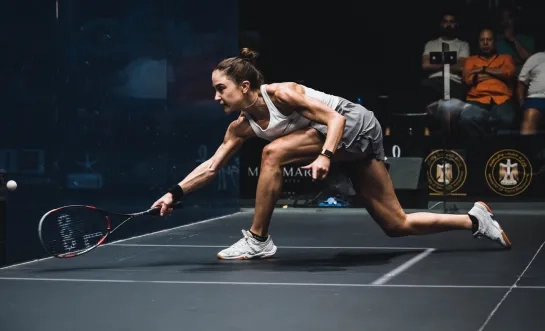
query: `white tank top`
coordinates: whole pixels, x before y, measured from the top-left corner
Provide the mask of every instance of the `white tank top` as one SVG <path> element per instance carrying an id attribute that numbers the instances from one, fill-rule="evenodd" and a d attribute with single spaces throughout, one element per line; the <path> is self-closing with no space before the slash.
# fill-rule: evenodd
<path id="1" fill-rule="evenodd" d="M 274 104 L 266 92 L 266 83 L 259 88 L 269 111 L 270 117 L 268 128 L 263 129 L 252 119 L 251 115 L 246 113 L 246 116 L 253 130 L 258 137 L 271 141 L 282 136 L 284 136 L 299 129 L 310 126 L 311 121 L 298 113 L 297 111 L 288 116 L 283 115 Z M 304 86 L 305 94 L 310 97 L 317 99 L 332 108 L 335 109 L 339 101 L 338 97 L 314 90 Z"/>
<path id="2" fill-rule="evenodd" d="M 311 88 L 304 86 L 300 85 L 305 89 L 305 94 L 310 97 L 311 97 L 320 101 L 334 110 L 335 110 L 338 105 L 340 101 L 339 97 L 334 95 L 327 94 L 323 92 L 315 90 Z"/>

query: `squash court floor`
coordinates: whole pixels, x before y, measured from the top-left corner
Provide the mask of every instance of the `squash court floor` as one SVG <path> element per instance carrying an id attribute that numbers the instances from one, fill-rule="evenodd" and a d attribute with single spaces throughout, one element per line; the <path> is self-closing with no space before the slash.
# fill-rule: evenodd
<path id="1" fill-rule="evenodd" d="M 513 243 L 511 251 L 485 239 L 474 239 L 469 232 L 451 232 L 418 237 L 392 238 L 386 237 L 365 211 L 360 209 L 276 209 L 270 230 L 279 252 L 273 259 L 225 262 L 216 258 L 216 252 L 241 238 L 241 229 L 248 229 L 254 212 L 248 210 L 151 234 L 111 243 L 73 260 L 43 259 L 0 269 L 1 317 L 2 330 L 51 331 L 77 330 L 184 331 L 273 330 L 314 331 L 411 330 L 456 331 L 543 330 L 545 326 L 545 211 L 542 206 L 530 207 L 519 206 L 493 209 L 497 218 Z"/>

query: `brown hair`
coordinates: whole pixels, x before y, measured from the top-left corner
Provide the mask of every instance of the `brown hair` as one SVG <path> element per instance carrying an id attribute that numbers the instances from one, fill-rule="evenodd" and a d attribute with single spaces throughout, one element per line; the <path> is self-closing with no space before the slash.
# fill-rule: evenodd
<path id="1" fill-rule="evenodd" d="M 239 84 L 246 80 L 250 82 L 250 89 L 257 89 L 265 82 L 262 74 L 256 67 L 256 60 L 259 54 L 256 52 L 248 48 L 243 48 L 239 56 L 226 59 L 219 63 L 214 70 L 222 71 L 227 76 L 236 83 Z"/>

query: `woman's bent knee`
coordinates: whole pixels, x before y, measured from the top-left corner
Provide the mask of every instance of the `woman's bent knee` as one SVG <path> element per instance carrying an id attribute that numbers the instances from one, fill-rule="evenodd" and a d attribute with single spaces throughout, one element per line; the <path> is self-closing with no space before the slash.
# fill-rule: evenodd
<path id="1" fill-rule="evenodd" d="M 273 141 L 264 147 L 262 151 L 262 164 L 269 165 L 283 165 L 294 162 L 317 157 L 321 149 L 323 142 L 321 138 L 315 129 L 312 128 L 304 130 L 300 130 L 293 132 L 288 135 Z"/>
<path id="2" fill-rule="evenodd" d="M 398 237 L 402 237 L 407 236 L 411 234 L 410 223 L 407 218 L 407 216 L 404 212 L 398 213 L 391 213 L 384 215 L 374 215 L 376 220 L 380 227 L 387 236 L 393 238 Z"/>
<path id="3" fill-rule="evenodd" d="M 404 222 L 398 222 L 382 226 L 382 229 L 387 236 L 392 238 L 408 236 L 410 234 L 410 230 L 406 221 L 402 221 Z"/>
<path id="4" fill-rule="evenodd" d="M 286 152 L 286 151 L 276 145 L 279 145 L 273 142 L 265 146 L 262 151 L 262 155 L 261 160 L 262 164 L 272 165 L 276 165 L 280 164 L 280 162 L 284 155 L 282 154 Z"/>

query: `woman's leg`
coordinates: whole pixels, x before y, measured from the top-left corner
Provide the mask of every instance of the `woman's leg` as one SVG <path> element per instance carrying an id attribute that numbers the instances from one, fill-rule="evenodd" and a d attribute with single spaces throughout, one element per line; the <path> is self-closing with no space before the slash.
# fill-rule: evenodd
<path id="1" fill-rule="evenodd" d="M 324 141 L 322 136 L 314 128 L 309 128 L 296 131 L 288 135 L 275 140 L 265 146 L 262 152 L 261 163 L 256 191 L 255 211 L 250 231 L 243 231 L 243 238 L 231 246 L 219 252 L 216 256 L 221 259 L 238 259 L 267 258 L 273 256 L 276 252 L 276 247 L 268 233 L 271 217 L 282 188 L 283 181 L 282 166 L 296 162 L 311 161 L 319 155 Z"/>
<path id="2" fill-rule="evenodd" d="M 472 222 L 468 215 L 437 214 L 435 213 L 418 213 L 406 214 L 396 196 L 389 174 L 383 162 L 373 159 L 367 159 L 351 164 L 349 169 L 356 191 L 358 197 L 357 202 L 363 204 L 373 218 L 385 232 L 390 237 L 412 235 L 429 234 L 452 230 L 472 230 Z"/>
<path id="3" fill-rule="evenodd" d="M 263 149 L 256 193 L 255 211 L 250 231 L 244 231 L 244 237 L 236 243 L 216 254 L 221 259 L 246 259 L 259 257 L 261 258 L 273 256 L 277 250 L 268 233 L 272 215 L 282 188 L 283 179 L 282 174 L 282 167 L 288 164 L 303 162 L 312 162 L 319 154 L 323 148 L 324 138 L 315 128 L 308 128 L 299 130 L 271 142 Z M 354 154 L 337 151 L 332 159 L 332 163 L 342 160 L 349 160 L 354 158 Z"/>
<path id="4" fill-rule="evenodd" d="M 314 128 L 308 128 L 310 129 L 300 130 L 275 140 L 265 146 L 262 152 L 260 169 L 256 193 L 255 212 L 250 232 L 255 235 L 266 238 L 268 235 L 268 230 L 272 214 L 282 189 L 283 180 L 282 171 L 282 166 L 297 162 L 310 161 L 317 157 L 321 151 L 324 140 Z"/>
<path id="5" fill-rule="evenodd" d="M 383 162 L 375 159 L 368 159 L 349 163 L 348 171 L 354 184 L 357 195 L 357 200 L 364 205 L 370 214 L 388 236 L 395 237 L 414 235 L 423 235 L 455 230 L 462 230 L 471 231 L 475 234 L 485 236 L 500 243 L 505 247 L 510 247 L 510 242 L 501 228 L 493 218 L 490 209 L 483 203 L 476 203 L 472 210 L 466 215 L 444 214 L 425 212 L 419 212 L 406 214 L 400 204 L 395 193 L 389 174 Z"/>

